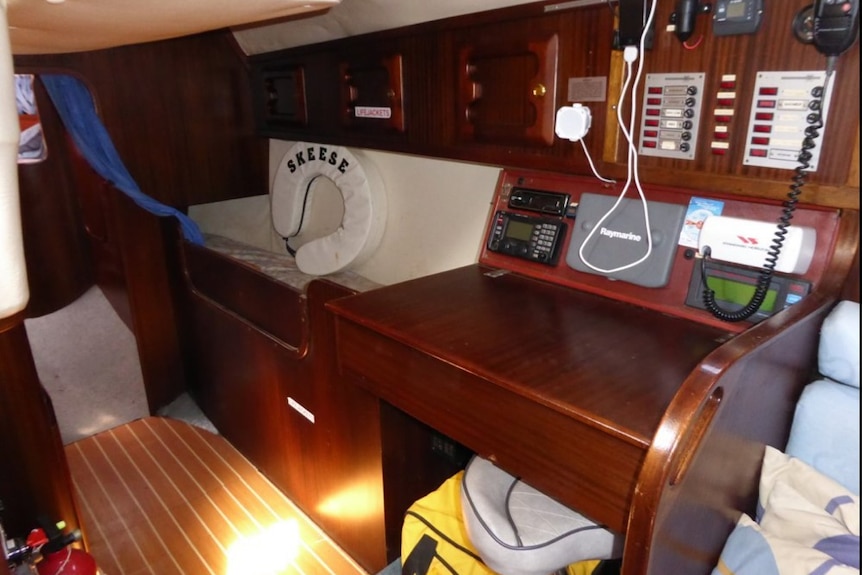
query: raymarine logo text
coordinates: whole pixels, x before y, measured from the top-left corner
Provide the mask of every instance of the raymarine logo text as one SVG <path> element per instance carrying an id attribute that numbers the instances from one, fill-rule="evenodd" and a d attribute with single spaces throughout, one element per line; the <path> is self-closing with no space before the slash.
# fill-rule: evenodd
<path id="1" fill-rule="evenodd" d="M 610 238 L 614 238 L 629 241 L 639 242 L 642 240 L 642 236 L 629 232 L 621 232 L 608 229 L 603 226 L 600 230 L 600 235 L 606 236 Z"/>

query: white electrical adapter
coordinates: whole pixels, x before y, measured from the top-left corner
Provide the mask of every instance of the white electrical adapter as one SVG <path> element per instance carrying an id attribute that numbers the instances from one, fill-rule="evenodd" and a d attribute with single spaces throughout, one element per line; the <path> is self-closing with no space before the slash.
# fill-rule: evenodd
<path id="1" fill-rule="evenodd" d="M 580 140 L 588 133 L 591 123 L 591 114 L 590 109 L 579 104 L 574 104 L 559 109 L 556 115 L 555 130 L 556 136 L 575 142 Z"/>
<path id="2" fill-rule="evenodd" d="M 777 223 L 714 215 L 708 217 L 703 221 L 698 240 L 698 250 L 702 255 L 706 246 L 710 247 L 710 257 L 714 259 L 754 267 L 763 267 L 776 239 Z M 793 274 L 806 274 L 813 257 L 816 245 L 816 232 L 814 228 L 798 226 L 788 226 L 784 237 L 774 271 Z"/>

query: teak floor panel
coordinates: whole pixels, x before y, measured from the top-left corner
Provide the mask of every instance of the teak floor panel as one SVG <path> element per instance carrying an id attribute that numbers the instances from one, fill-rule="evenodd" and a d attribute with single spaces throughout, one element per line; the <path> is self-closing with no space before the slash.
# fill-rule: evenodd
<path id="1" fill-rule="evenodd" d="M 150 416 L 67 445 L 66 453 L 89 547 L 104 575 L 207 575 L 368 575 L 352 560 L 234 448 L 224 438 L 180 421 Z M 248 560 L 248 554 L 269 559 L 281 554 L 290 555 L 276 568 L 272 564 L 254 568 Z"/>

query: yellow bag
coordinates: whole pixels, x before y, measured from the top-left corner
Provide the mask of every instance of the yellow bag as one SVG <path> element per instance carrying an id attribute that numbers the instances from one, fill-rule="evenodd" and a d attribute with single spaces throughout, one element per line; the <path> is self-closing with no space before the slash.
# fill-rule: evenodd
<path id="1" fill-rule="evenodd" d="M 487 567 L 470 542 L 462 519 L 460 493 L 463 470 L 450 477 L 435 491 L 413 503 L 406 512 L 402 530 L 402 575 L 499 575 Z M 593 575 L 601 560 L 579 562 L 569 566 L 566 571 L 567 575 Z"/>

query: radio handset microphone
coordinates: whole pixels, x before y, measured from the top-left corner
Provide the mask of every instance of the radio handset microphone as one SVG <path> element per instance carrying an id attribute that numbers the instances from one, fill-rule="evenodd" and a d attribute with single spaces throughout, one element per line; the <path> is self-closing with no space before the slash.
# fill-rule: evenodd
<path id="1" fill-rule="evenodd" d="M 813 36 L 812 41 L 818 51 L 830 58 L 836 57 L 848 50 L 855 42 L 858 37 L 859 27 L 859 0 L 817 0 L 813 7 Z"/>

